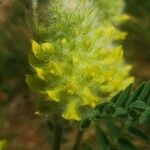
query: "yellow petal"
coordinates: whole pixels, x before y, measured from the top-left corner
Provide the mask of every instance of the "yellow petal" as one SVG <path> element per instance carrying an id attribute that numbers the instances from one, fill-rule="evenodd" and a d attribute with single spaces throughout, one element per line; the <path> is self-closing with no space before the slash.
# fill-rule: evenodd
<path id="1" fill-rule="evenodd" d="M 41 48 L 41 47 L 36 41 L 32 40 L 32 50 L 35 55 L 36 56 L 37 56 Z"/>
<path id="2" fill-rule="evenodd" d="M 71 101 L 67 104 L 66 108 L 62 114 L 62 117 L 68 120 L 75 120 L 79 121 L 81 119 L 78 112 L 77 107 L 78 109 L 77 102 L 74 100 L 69 100 Z"/>
<path id="3" fill-rule="evenodd" d="M 59 97 L 60 89 L 55 89 L 53 90 L 47 90 L 46 92 L 48 101 L 49 100 L 50 100 L 58 102 L 60 101 L 60 95 Z"/>
<path id="4" fill-rule="evenodd" d="M 53 75 L 56 76 L 60 76 L 62 73 L 62 69 L 58 63 L 54 62 L 51 62 L 44 68 Z"/>
<path id="5" fill-rule="evenodd" d="M 44 51 L 48 53 L 52 53 L 54 51 L 54 47 L 51 43 L 47 42 L 44 43 L 43 42 L 41 46 Z"/>
<path id="6" fill-rule="evenodd" d="M 36 67 L 35 69 L 39 77 L 44 80 L 44 70 L 40 68 Z"/>
<path id="7" fill-rule="evenodd" d="M 82 105 L 87 105 L 93 107 L 94 107 L 100 102 L 100 98 L 94 95 L 90 92 L 88 88 L 84 88 L 82 94 L 83 101 Z"/>

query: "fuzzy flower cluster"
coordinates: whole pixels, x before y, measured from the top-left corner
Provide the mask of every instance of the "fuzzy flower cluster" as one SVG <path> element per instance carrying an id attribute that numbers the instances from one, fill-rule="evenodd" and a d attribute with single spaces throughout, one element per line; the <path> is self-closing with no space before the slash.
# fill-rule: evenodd
<path id="1" fill-rule="evenodd" d="M 132 67 L 130 65 L 126 65 L 123 58 L 123 52 L 122 47 L 114 42 L 125 38 L 126 34 L 120 31 L 110 23 L 103 23 L 98 14 L 98 7 L 96 7 L 95 3 L 91 3 L 90 0 L 58 0 L 57 3 L 52 4 L 50 10 L 52 12 L 50 20 L 51 24 L 44 30 L 48 30 L 48 38 L 40 41 L 36 40 L 32 40 L 32 49 L 29 55 L 29 62 L 33 70 L 32 74 L 27 76 L 26 80 L 29 87 L 46 96 L 46 99 L 52 103 L 56 103 L 59 107 L 62 117 L 68 120 L 76 120 L 78 121 L 85 117 L 89 111 L 99 104 L 107 101 L 119 91 L 123 89 L 128 85 L 133 82 L 133 78 L 128 75 Z"/>

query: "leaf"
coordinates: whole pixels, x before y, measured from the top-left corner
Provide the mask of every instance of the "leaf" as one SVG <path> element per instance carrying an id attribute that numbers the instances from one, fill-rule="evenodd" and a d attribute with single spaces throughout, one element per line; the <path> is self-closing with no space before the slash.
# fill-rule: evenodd
<path id="1" fill-rule="evenodd" d="M 141 115 L 139 119 L 139 124 L 141 124 L 145 122 L 146 120 L 150 120 L 150 107 L 148 107 Z"/>
<path id="2" fill-rule="evenodd" d="M 127 107 L 137 99 L 143 89 L 145 85 L 145 83 L 142 83 L 136 90 L 128 100 L 126 106 Z"/>
<path id="3" fill-rule="evenodd" d="M 84 143 L 81 145 L 81 150 L 92 150 L 92 149 L 88 144 Z"/>
<path id="4" fill-rule="evenodd" d="M 147 106 L 144 102 L 140 101 L 137 101 L 133 103 L 128 107 L 130 108 L 141 109 L 145 110 Z"/>
<path id="5" fill-rule="evenodd" d="M 114 121 L 109 120 L 107 122 L 106 120 L 106 125 L 110 136 L 112 141 L 116 142 L 119 136 L 119 130 L 117 126 L 112 122 Z"/>
<path id="6" fill-rule="evenodd" d="M 119 115 L 119 117 L 122 116 L 126 116 L 127 115 L 127 111 L 123 108 L 119 107 L 119 109 L 118 107 L 115 113 L 114 112 L 114 117 L 118 117 Z"/>
<path id="7" fill-rule="evenodd" d="M 144 140 L 149 140 L 149 137 L 147 135 L 137 128 L 131 126 L 127 128 L 128 132 L 133 135 L 133 136 L 138 137 Z"/>
<path id="8" fill-rule="evenodd" d="M 116 102 L 116 105 L 119 106 L 123 106 L 126 102 L 129 97 L 132 87 L 132 84 L 130 84 L 120 95 Z"/>
<path id="9" fill-rule="evenodd" d="M 114 96 L 111 100 L 111 102 L 114 102 L 115 103 L 123 91 L 120 91 L 119 93 Z"/>
<path id="10" fill-rule="evenodd" d="M 109 150 L 109 145 L 110 147 L 109 142 L 107 138 L 101 128 L 97 127 L 96 128 L 96 136 L 98 141 L 100 145 L 100 149 L 103 150 Z"/>
<path id="11" fill-rule="evenodd" d="M 150 81 L 146 84 L 145 85 L 145 86 L 138 98 L 138 101 L 147 101 L 147 100 L 150 95 Z"/>
<path id="12" fill-rule="evenodd" d="M 147 101 L 147 105 L 150 106 L 150 95 Z"/>

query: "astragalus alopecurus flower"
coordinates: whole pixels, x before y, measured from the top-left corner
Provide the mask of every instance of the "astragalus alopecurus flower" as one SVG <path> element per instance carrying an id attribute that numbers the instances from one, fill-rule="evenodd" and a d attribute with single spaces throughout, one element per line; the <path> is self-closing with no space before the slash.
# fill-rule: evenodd
<path id="1" fill-rule="evenodd" d="M 98 8 L 96 4 L 89 0 L 56 0 L 50 4 L 49 8 L 48 19 L 49 19 L 47 25 L 38 27 L 38 32 L 44 32 L 46 35 L 41 38 L 36 38 L 32 40 L 32 49 L 29 55 L 29 62 L 33 70 L 32 74 L 27 76 L 26 80 L 29 87 L 44 95 L 47 100 L 58 105 L 61 116 L 68 120 L 76 120 L 78 121 L 87 116 L 89 111 L 99 104 L 109 100 L 111 97 L 134 81 L 133 77 L 129 77 L 129 73 L 132 67 L 126 64 L 123 57 L 123 50 L 121 45 L 117 44 L 116 41 L 124 39 L 126 35 L 126 33 L 120 31 L 114 26 L 112 22 L 105 21 L 99 17 Z"/>

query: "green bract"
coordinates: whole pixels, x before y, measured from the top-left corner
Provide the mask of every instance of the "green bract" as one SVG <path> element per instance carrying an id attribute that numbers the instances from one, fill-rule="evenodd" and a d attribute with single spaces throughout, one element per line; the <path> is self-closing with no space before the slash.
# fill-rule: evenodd
<path id="1" fill-rule="evenodd" d="M 125 64 L 123 57 L 123 52 L 122 47 L 113 41 L 125 39 L 124 38 L 126 34 L 120 31 L 113 25 L 112 21 L 103 21 L 108 18 L 104 18 L 106 12 L 101 10 L 99 15 L 97 4 L 89 0 L 56 0 L 55 2 L 51 2 L 48 17 L 49 19 L 47 25 L 43 26 L 39 26 L 38 31 L 40 33 L 44 32 L 44 36 L 36 40 L 32 40 L 32 50 L 29 55 L 29 60 L 30 64 L 33 69 L 33 74 L 27 76 L 26 80 L 29 87 L 46 96 L 46 99 L 50 101 L 58 104 L 62 117 L 69 120 L 80 120 L 86 116 L 90 110 L 94 108 L 96 105 L 107 101 L 120 90 L 123 89 L 134 80 L 132 77 L 128 77 L 131 66 Z M 117 19 L 122 18 L 118 13 Z"/>

